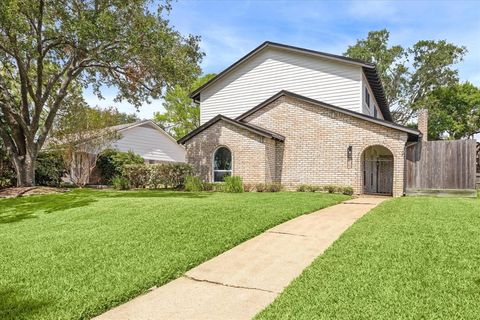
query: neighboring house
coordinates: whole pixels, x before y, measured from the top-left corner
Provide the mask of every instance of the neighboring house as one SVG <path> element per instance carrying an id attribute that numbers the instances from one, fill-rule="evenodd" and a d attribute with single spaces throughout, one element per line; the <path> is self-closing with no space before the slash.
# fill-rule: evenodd
<path id="1" fill-rule="evenodd" d="M 269 42 L 265 42 L 194 92 L 191 97 L 200 104 L 201 126 L 178 141 L 186 146 L 186 161 L 194 165 L 203 179 L 209 181 L 222 181 L 226 175 L 242 176 L 244 183 L 260 183 L 279 182 L 291 190 L 302 184 L 314 184 L 319 185 L 334 184 L 351 185 L 357 194 L 364 193 L 402 195 L 404 191 L 405 147 L 409 144 L 421 140 L 422 135 L 420 131 L 393 123 L 380 80 L 374 65 L 350 58 Z"/>
<path id="2" fill-rule="evenodd" d="M 185 148 L 177 143 L 175 139 L 173 138 L 160 127 L 150 120 L 145 120 L 116 126 L 109 128 L 114 130 L 120 134 L 120 139 L 112 143 L 111 147 L 123 152 L 131 151 L 143 157 L 147 163 L 168 162 L 185 162 Z"/>
<path id="3" fill-rule="evenodd" d="M 98 153 L 105 149 L 110 148 L 125 152 L 131 151 L 139 155 L 144 159 L 146 163 L 185 162 L 185 148 L 177 143 L 177 141 L 151 120 L 143 120 L 128 124 L 124 124 L 106 128 L 104 136 L 111 135 L 115 137 L 115 140 L 95 146 L 95 151 L 89 150 L 88 143 L 86 146 L 87 151 L 77 152 L 72 159 L 71 172 L 65 177 L 64 181 L 70 181 L 72 180 L 88 182 L 90 184 L 97 184 L 102 183 L 101 174 L 99 168 L 95 166 Z M 91 172 L 85 168 L 94 168 Z M 97 135 L 102 136 L 101 132 Z"/>

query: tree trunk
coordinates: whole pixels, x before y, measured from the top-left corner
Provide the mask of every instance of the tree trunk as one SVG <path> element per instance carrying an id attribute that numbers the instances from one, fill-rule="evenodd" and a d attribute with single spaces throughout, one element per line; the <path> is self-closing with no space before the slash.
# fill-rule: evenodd
<path id="1" fill-rule="evenodd" d="M 12 156 L 13 161 L 16 172 L 17 180 L 17 187 L 27 187 L 35 185 L 35 158 L 31 155 L 27 153 L 27 154 L 23 156 L 13 155 Z"/>

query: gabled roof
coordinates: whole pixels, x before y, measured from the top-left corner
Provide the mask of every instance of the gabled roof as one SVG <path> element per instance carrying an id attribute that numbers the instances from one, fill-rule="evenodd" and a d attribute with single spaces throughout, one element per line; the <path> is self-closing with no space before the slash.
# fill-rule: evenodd
<path id="1" fill-rule="evenodd" d="M 223 77 L 239 65 L 246 61 L 259 52 L 267 47 L 280 49 L 292 52 L 296 52 L 316 56 L 322 58 L 338 61 L 361 67 L 369 84 L 372 89 L 375 98 L 382 113 L 384 118 L 388 121 L 393 121 L 385 96 L 382 84 L 377 72 L 375 65 L 361 60 L 346 57 L 298 47 L 267 41 L 248 53 L 236 62 L 224 70 L 216 76 L 198 88 L 190 94 L 190 97 L 196 101 L 199 101 L 200 94 L 203 90 Z"/>
<path id="2" fill-rule="evenodd" d="M 148 125 L 152 127 L 154 129 L 165 135 L 171 140 L 176 143 L 178 142 L 169 134 L 162 128 L 155 123 L 154 121 L 150 120 L 140 120 L 142 121 L 138 121 L 131 123 L 118 125 L 106 128 L 109 130 L 113 130 L 119 132 L 125 131 L 140 126 L 144 125 Z"/>
<path id="3" fill-rule="evenodd" d="M 419 130 L 403 126 L 381 119 L 380 119 L 361 113 L 346 109 L 316 100 L 284 90 L 282 90 L 268 99 L 251 109 L 237 117 L 235 120 L 243 122 L 245 118 L 273 102 L 279 98 L 283 96 L 288 96 L 293 98 L 299 100 L 321 107 L 325 108 L 345 114 L 374 123 L 394 129 L 408 133 L 412 138 L 421 136 L 421 132 Z"/>
<path id="4" fill-rule="evenodd" d="M 284 141 L 285 137 L 281 135 L 265 129 L 249 123 L 242 122 L 226 117 L 222 115 L 218 115 L 213 118 L 188 134 L 177 141 L 179 144 L 183 144 L 187 141 L 194 137 L 194 136 L 208 128 L 219 121 L 222 120 L 233 125 L 247 130 L 261 136 L 279 141 Z"/>

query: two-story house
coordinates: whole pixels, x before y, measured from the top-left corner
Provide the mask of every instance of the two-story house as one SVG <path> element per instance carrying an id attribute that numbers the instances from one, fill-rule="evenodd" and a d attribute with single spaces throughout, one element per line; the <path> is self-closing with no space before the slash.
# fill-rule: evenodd
<path id="1" fill-rule="evenodd" d="M 188 162 L 194 165 L 203 179 L 207 181 L 222 181 L 226 175 L 242 176 L 244 183 L 261 183 L 278 182 L 292 190 L 301 184 L 325 185 L 330 184 L 352 185 L 356 193 L 403 195 L 404 190 L 404 157 L 406 144 L 410 141 L 418 141 L 421 131 L 394 124 L 379 77 L 373 64 L 340 56 L 269 42 L 265 42 L 192 93 L 192 98 L 200 104 L 201 126 L 178 141 L 186 146 Z"/>

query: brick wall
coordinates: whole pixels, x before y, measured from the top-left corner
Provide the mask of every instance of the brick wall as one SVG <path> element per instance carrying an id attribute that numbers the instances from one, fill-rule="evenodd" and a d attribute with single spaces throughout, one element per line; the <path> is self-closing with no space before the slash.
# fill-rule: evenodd
<path id="1" fill-rule="evenodd" d="M 400 131 L 349 116 L 342 113 L 322 108 L 287 96 L 283 96 L 245 119 L 246 121 L 285 136 L 283 148 L 277 148 L 277 180 L 292 190 L 301 183 L 318 184 L 343 184 L 353 186 L 356 193 L 362 193 L 363 185 L 363 171 L 361 157 L 363 151 L 368 147 L 374 145 L 383 145 L 392 152 L 394 159 L 393 195 L 398 196 L 403 195 L 404 155 L 404 147 L 407 140 L 407 134 Z M 347 149 L 350 144 L 353 148 L 352 162 L 347 162 Z"/>
<path id="2" fill-rule="evenodd" d="M 265 138 L 242 128 L 233 125 L 221 120 L 195 136 L 186 143 L 187 156 L 186 161 L 195 167 L 200 177 L 205 181 L 213 181 L 213 155 L 216 149 L 221 146 L 226 146 L 231 150 L 233 161 L 233 174 L 242 177 L 245 183 L 261 183 L 273 179 L 271 172 L 275 172 L 275 168 L 271 168 L 270 163 L 275 162 L 271 158 L 271 152 L 273 140 Z M 270 152 L 265 152 L 267 148 Z"/>
<path id="3" fill-rule="evenodd" d="M 285 142 L 280 142 L 265 138 L 225 122 L 220 121 L 198 134 L 186 143 L 187 153 L 187 161 L 195 166 L 204 180 L 211 181 L 213 153 L 218 146 L 224 145 L 230 148 L 233 154 L 233 164 L 234 175 L 241 176 L 246 183 L 253 183 L 279 181 L 289 189 L 294 189 L 300 184 L 336 184 L 351 185 L 357 193 L 362 193 L 363 183 L 362 152 L 371 145 L 380 145 L 389 149 L 393 155 L 393 196 L 403 195 L 404 171 L 404 147 L 407 140 L 407 134 L 403 132 L 349 116 L 339 112 L 322 108 L 287 96 L 283 96 L 250 116 L 245 121 L 286 136 Z M 353 146 L 352 161 L 347 161 L 347 146 Z"/>

